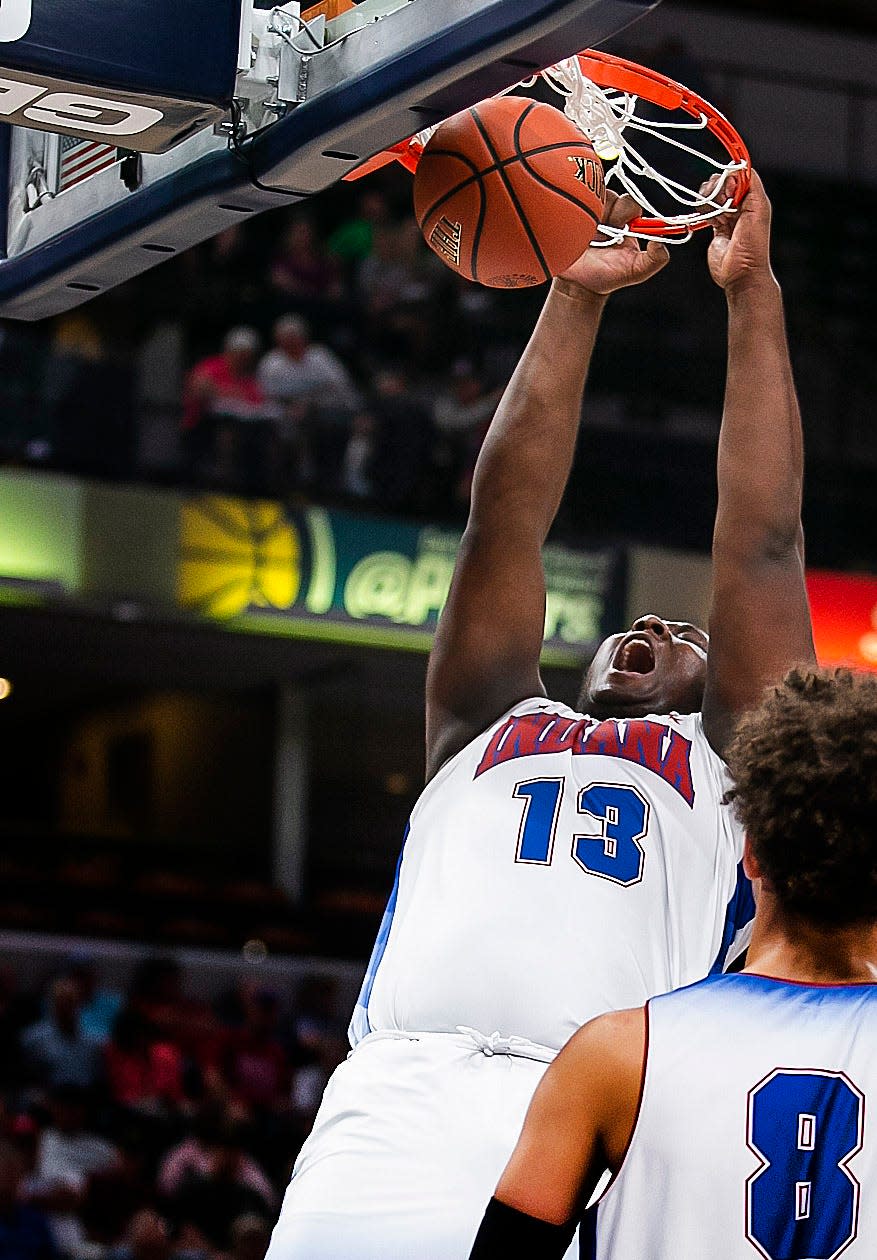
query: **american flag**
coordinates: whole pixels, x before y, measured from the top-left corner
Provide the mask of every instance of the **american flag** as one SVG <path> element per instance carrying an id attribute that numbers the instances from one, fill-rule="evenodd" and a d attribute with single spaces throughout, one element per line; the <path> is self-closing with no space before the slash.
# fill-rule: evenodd
<path id="1" fill-rule="evenodd" d="M 58 188 L 58 192 L 64 191 L 121 160 L 119 148 L 109 144 L 80 139 L 75 137 L 62 137 L 61 142 L 61 155 Z"/>

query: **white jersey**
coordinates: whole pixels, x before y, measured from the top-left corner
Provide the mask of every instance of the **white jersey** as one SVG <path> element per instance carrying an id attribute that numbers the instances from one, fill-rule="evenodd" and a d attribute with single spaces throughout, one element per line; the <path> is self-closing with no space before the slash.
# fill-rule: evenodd
<path id="1" fill-rule="evenodd" d="M 648 1004 L 648 1046 L 643 1095 L 631 1144 L 618 1175 L 598 1205 L 582 1254 L 602 1260 L 755 1260 L 814 1260 L 872 1260 L 877 1252 L 877 1131 L 871 1131 L 877 1094 L 877 985 L 806 986 L 747 974 L 717 977 Z"/>
<path id="2" fill-rule="evenodd" d="M 742 868 L 742 830 L 723 798 L 729 784 L 724 764 L 707 743 L 700 714 L 599 721 L 540 697 L 520 703 L 444 765 L 415 804 L 390 901 L 350 1029 L 353 1045 L 372 1031 L 452 1032 L 462 1026 L 560 1048 L 582 1023 L 606 1011 L 641 1005 L 649 998 L 700 979 L 722 965 L 754 911 Z"/>

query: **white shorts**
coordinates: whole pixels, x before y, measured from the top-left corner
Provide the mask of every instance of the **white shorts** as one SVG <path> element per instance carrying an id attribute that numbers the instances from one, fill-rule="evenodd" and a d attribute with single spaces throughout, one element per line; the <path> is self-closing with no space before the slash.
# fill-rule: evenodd
<path id="1" fill-rule="evenodd" d="M 376 1033 L 366 1038 L 330 1078 L 312 1133 L 299 1154 L 266 1260 L 467 1260 L 486 1206 L 519 1136 L 529 1102 L 553 1052 L 522 1042 L 491 1052 L 489 1040 L 478 1035 L 426 1034 L 420 1036 Z"/>

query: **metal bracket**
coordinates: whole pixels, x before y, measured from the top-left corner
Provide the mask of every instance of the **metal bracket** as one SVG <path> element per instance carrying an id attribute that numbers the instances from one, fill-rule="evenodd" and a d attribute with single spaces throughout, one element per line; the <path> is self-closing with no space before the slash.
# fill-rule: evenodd
<path id="1" fill-rule="evenodd" d="M 324 15 L 319 15 L 289 38 L 285 38 L 280 50 L 279 82 L 277 91 L 278 101 L 281 105 L 300 104 L 308 98 L 309 68 L 312 58 L 320 53 L 325 41 L 326 19 Z"/>

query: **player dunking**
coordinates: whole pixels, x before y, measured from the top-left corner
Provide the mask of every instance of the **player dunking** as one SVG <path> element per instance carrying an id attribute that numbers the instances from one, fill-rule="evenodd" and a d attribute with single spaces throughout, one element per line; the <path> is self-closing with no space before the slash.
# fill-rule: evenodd
<path id="1" fill-rule="evenodd" d="M 354 1052 L 331 1080 L 312 1134 L 300 1154 L 269 1253 L 270 1260 L 448 1260 L 467 1256 L 486 1202 L 512 1149 L 533 1091 L 554 1054 L 583 1022 L 701 978 L 722 962 L 747 913 L 738 878 L 743 837 L 723 799 L 728 784 L 721 756 L 739 714 L 794 662 L 812 662 L 810 622 L 804 585 L 800 509 L 802 466 L 800 422 L 787 351 L 780 296 L 769 265 L 769 206 L 757 178 L 739 217 L 721 223 L 709 258 L 713 276 L 729 295 L 729 379 L 719 450 L 719 502 L 714 545 L 712 639 L 695 627 L 648 616 L 602 644 L 585 679 L 579 713 L 547 699 L 539 673 L 545 606 L 541 551 L 569 476 L 587 371 L 605 299 L 614 290 L 646 280 L 666 263 L 665 246 L 626 244 L 589 252 L 552 287 L 537 327 L 491 424 L 476 468 L 470 517 L 431 659 L 427 687 L 427 786 L 414 808 L 393 891 L 351 1027 Z M 617 224 L 637 213 L 631 203 L 613 201 L 610 214 Z"/>
<path id="2" fill-rule="evenodd" d="M 736 803 L 747 833 L 745 864 L 756 888 L 758 904 L 747 968 L 739 975 L 717 977 L 649 1003 L 647 1008 L 600 1017 L 577 1034 L 545 1075 L 531 1106 L 522 1135 L 480 1229 L 471 1260 L 550 1260 L 563 1255 L 579 1205 L 608 1162 L 617 1176 L 597 1206 L 589 1254 L 597 1260 L 683 1260 L 709 1256 L 730 1260 L 872 1257 L 877 1236 L 877 1137 L 870 1129 L 877 1077 L 877 677 L 794 671 L 743 721 L 729 753 Z"/>

